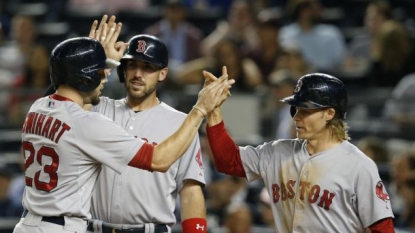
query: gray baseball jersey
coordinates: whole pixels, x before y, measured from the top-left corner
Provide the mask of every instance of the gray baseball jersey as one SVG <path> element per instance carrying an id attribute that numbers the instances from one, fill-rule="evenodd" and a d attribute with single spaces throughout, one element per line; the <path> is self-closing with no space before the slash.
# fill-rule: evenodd
<path id="1" fill-rule="evenodd" d="M 121 173 L 145 142 L 130 135 L 117 124 L 111 120 L 97 113 L 84 111 L 80 106 L 68 99 L 57 95 L 39 98 L 31 107 L 28 114 L 22 130 L 22 141 L 25 160 L 25 176 L 26 186 L 23 198 L 23 206 L 32 213 L 42 216 L 75 216 L 83 218 L 90 218 L 90 208 L 92 191 L 101 167 L 101 162 L 117 172 Z"/>
<path id="2" fill-rule="evenodd" d="M 92 212 L 93 217 L 100 220 L 116 224 L 136 224 L 149 223 L 174 224 L 176 220 L 174 214 L 176 198 L 183 185 L 183 181 L 187 179 L 195 180 L 203 184 L 205 184 L 199 139 L 197 135 L 189 148 L 181 158 L 173 164 L 169 170 L 165 173 L 156 172 L 152 173 L 144 170 L 126 168 L 123 173 L 118 174 L 103 166 L 93 197 Z M 145 111 L 135 112 L 127 105 L 126 99 L 117 100 L 101 97 L 100 104 L 94 107 L 93 111 L 99 112 L 112 119 L 132 135 L 142 138 L 150 143 L 157 144 L 163 141 L 176 131 L 185 119 L 186 115 L 163 103 Z"/>
<path id="3" fill-rule="evenodd" d="M 262 177 L 270 195 L 273 214 L 278 232 L 349 232 L 364 233 L 364 229 L 379 220 L 393 216 L 389 198 L 379 176 L 376 164 L 353 145 L 347 141 L 329 150 L 309 156 L 304 140 L 298 139 L 294 140 L 280 140 L 264 144 L 257 147 L 240 147 L 241 157 L 248 181 Z"/>

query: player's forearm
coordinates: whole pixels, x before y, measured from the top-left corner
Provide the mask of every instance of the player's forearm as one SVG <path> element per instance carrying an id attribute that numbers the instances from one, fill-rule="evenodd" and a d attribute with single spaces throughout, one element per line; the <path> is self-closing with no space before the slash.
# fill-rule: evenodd
<path id="1" fill-rule="evenodd" d="M 215 163 L 215 167 L 219 172 L 224 173 L 230 175 L 241 177 L 246 177 L 242 162 L 240 155 L 239 148 L 235 143 L 230 136 L 226 131 L 223 121 L 222 122 L 213 126 L 207 126 L 207 132 L 208 140 L 210 145 Z"/>
<path id="2" fill-rule="evenodd" d="M 181 218 L 184 220 L 192 218 L 206 218 L 206 210 L 204 196 L 200 184 L 196 181 L 187 181 L 180 193 Z"/>
<path id="3" fill-rule="evenodd" d="M 183 155 L 192 142 L 199 128 L 204 116 L 201 112 L 193 108 L 189 113 L 182 124 L 180 128 L 172 135 L 167 139 L 155 147 L 152 160 L 152 169 L 155 171 L 166 172 L 173 163 Z"/>
<path id="4" fill-rule="evenodd" d="M 223 118 L 221 112 L 221 108 L 219 107 L 217 108 L 216 108 L 211 112 L 207 115 L 207 126 L 213 126 L 218 124 L 222 122 L 223 120 Z"/>
<path id="5" fill-rule="evenodd" d="M 199 182 L 192 180 L 187 180 L 184 186 L 180 192 L 180 199 L 182 222 L 181 224 L 183 233 L 190 233 L 195 232 L 196 229 L 198 233 L 203 233 L 207 232 L 206 211 L 205 202 L 202 190 Z"/>

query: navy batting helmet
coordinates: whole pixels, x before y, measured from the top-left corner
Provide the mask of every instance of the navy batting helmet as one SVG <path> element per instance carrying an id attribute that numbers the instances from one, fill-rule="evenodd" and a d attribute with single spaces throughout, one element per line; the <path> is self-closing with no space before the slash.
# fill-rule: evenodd
<path id="1" fill-rule="evenodd" d="M 114 67 L 108 61 L 103 47 L 98 40 L 93 39 L 86 37 L 79 37 L 77 38 L 68 39 L 60 43 L 52 50 L 50 60 L 50 74 L 51 82 L 56 88 L 62 84 L 70 86 L 82 92 L 88 92 L 93 90 L 100 85 L 102 75 L 98 72 L 103 69 Z"/>
<path id="2" fill-rule="evenodd" d="M 301 77 L 298 81 L 294 91 L 294 94 L 281 100 L 291 105 L 291 115 L 294 116 L 296 110 L 295 107 L 307 108 L 308 109 L 324 108 L 328 107 L 333 108 L 337 111 L 342 119 L 346 118 L 348 98 L 345 86 L 342 81 L 335 77 L 330 75 L 319 73 L 313 73 Z"/>
<path id="3" fill-rule="evenodd" d="M 157 37 L 145 34 L 141 34 L 135 36 L 130 39 L 128 43 L 129 45 L 126 50 L 124 55 L 121 60 L 121 65 L 117 67 L 117 71 L 119 78 L 120 82 L 124 82 L 124 72 L 125 64 L 126 60 L 131 59 L 141 60 L 160 67 L 163 68 L 167 67 L 169 58 L 168 51 L 166 45 L 159 39 Z"/>

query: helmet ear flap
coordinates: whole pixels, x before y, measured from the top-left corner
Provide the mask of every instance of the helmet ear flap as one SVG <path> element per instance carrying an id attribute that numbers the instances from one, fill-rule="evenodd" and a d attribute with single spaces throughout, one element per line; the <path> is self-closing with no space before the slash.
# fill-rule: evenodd
<path id="1" fill-rule="evenodd" d="M 296 109 L 297 111 L 296 107 L 291 105 L 290 109 L 290 113 L 293 118 L 296 113 Z"/>
<path id="2" fill-rule="evenodd" d="M 91 91 L 98 87 L 100 83 L 100 80 L 91 78 L 90 76 L 83 74 L 79 74 L 75 76 L 77 76 L 76 83 L 75 83 L 71 85 L 76 85 L 80 91 L 87 92 Z"/>
<path id="3" fill-rule="evenodd" d="M 121 64 L 117 67 L 117 72 L 120 83 L 124 83 L 125 79 L 125 61 L 121 60 Z"/>

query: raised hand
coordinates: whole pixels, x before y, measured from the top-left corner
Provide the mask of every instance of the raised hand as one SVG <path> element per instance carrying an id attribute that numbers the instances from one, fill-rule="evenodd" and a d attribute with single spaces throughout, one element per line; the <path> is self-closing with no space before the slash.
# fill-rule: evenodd
<path id="1" fill-rule="evenodd" d="M 197 104 L 195 105 L 197 109 L 202 111 L 206 115 L 222 104 L 228 97 L 228 92 L 235 80 L 228 80 L 227 72 L 225 74 L 211 82 L 207 85 L 199 92 Z"/>
<path id="2" fill-rule="evenodd" d="M 208 86 L 209 85 L 216 80 L 218 78 L 211 73 L 206 71 L 203 71 L 203 74 L 205 78 L 204 87 Z M 220 102 L 218 106 L 221 106 L 224 101 L 225 101 L 227 97 L 231 96 L 230 89 L 231 86 L 228 86 L 228 87 L 224 89 L 223 95 L 226 95 L 222 102 Z M 220 77 L 224 77 L 228 78 L 227 69 L 226 65 L 225 67 L 224 65 L 222 68 L 222 76 Z"/>
<path id="3" fill-rule="evenodd" d="M 115 23 L 116 18 L 113 14 L 109 19 L 107 15 L 104 15 L 101 20 L 98 27 L 98 21 L 96 20 L 92 23 L 89 35 L 90 39 L 91 38 L 97 39 L 103 46 L 105 50 L 107 57 L 114 60 L 119 61 L 122 57 L 126 48 L 127 48 L 128 44 L 121 41 L 117 41 L 122 27 L 122 23 Z"/>

